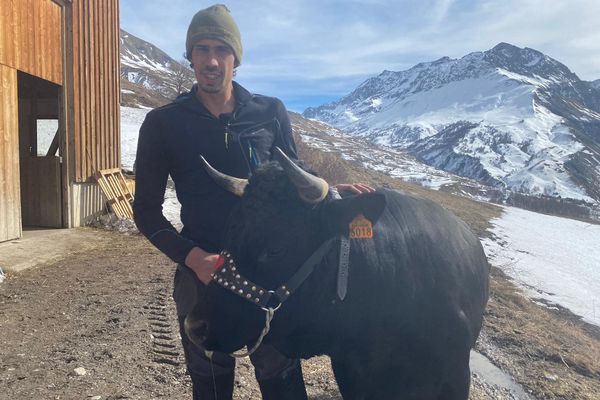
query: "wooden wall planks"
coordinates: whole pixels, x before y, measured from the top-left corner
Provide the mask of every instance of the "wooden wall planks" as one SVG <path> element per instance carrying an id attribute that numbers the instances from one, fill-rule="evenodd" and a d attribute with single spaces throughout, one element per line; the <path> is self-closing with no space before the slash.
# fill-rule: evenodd
<path id="1" fill-rule="evenodd" d="M 64 100 L 65 120 L 61 122 L 63 129 L 62 148 L 68 151 L 63 155 L 69 166 L 63 176 L 67 189 L 74 182 L 92 182 L 94 171 L 120 167 L 119 0 L 0 0 L 0 241 L 21 236 L 21 220 L 19 166 L 18 70 L 62 86 L 60 98 Z M 68 200 L 64 200 L 64 207 L 68 208 Z M 65 194 L 64 199 L 71 198 Z"/>
<path id="2" fill-rule="evenodd" d="M 73 2 L 73 77 L 74 103 L 80 107 L 75 107 L 75 182 L 89 181 L 97 170 L 120 167 L 120 127 L 119 38 L 118 31 L 119 21 L 118 0 L 80 0 Z"/>
<path id="3" fill-rule="evenodd" d="M 62 84 L 63 78 L 62 68 L 61 11 L 61 6 L 50 0 L 2 0 L 2 7 L 0 7 L 0 64 L 16 69 L 58 84 Z"/>
<path id="4" fill-rule="evenodd" d="M 22 233 L 21 214 L 19 155 L 18 114 L 17 89 L 17 71 L 13 69 L 0 64 L 0 89 L 2 93 L 0 97 L 0 242 L 20 237 Z"/>

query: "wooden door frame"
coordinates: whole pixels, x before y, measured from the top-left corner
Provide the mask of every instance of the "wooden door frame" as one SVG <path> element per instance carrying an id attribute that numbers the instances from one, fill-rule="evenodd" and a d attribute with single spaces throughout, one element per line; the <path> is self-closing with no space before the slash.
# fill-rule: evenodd
<path id="1" fill-rule="evenodd" d="M 72 188 L 74 165 L 74 106 L 73 101 L 74 97 L 73 90 L 73 37 L 72 14 L 72 5 L 70 0 L 55 0 L 53 1 L 61 6 L 61 28 L 63 79 L 63 84 L 59 94 L 59 132 L 60 136 L 59 147 L 59 152 L 62 158 L 61 170 L 62 194 L 62 225 L 65 229 L 73 227 L 72 198 Z"/>

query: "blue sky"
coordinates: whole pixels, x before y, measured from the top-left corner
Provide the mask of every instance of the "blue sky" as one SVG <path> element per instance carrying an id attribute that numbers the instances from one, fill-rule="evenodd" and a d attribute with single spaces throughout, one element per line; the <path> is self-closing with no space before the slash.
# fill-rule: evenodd
<path id="1" fill-rule="evenodd" d="M 244 50 L 243 60 L 236 79 L 251 91 L 281 98 L 290 110 L 301 112 L 308 106 L 317 106 L 337 99 L 350 92 L 364 80 L 385 70 L 397 71 L 407 69 L 420 62 L 431 61 L 444 56 L 459 58 L 471 52 L 488 50 L 501 41 L 537 49 L 565 64 L 583 80 L 600 80 L 600 0 L 397 0 L 393 1 L 375 0 L 234 0 L 226 3 L 240 28 Z M 131 33 L 154 44 L 176 59 L 182 59 L 187 27 L 195 12 L 215 3 L 207 1 L 175 0 L 120 0 L 121 27 Z"/>

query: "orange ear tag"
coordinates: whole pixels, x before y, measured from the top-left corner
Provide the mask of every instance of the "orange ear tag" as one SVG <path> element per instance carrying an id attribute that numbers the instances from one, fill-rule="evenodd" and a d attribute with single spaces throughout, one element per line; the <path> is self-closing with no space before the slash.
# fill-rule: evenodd
<path id="1" fill-rule="evenodd" d="M 372 223 L 361 214 L 360 214 L 354 218 L 354 220 L 350 223 L 349 227 L 350 239 L 373 239 L 373 232 Z"/>

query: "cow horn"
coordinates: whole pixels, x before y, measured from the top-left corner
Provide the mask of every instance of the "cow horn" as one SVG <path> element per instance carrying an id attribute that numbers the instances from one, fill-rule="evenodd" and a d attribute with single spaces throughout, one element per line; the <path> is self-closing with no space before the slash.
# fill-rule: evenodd
<path id="1" fill-rule="evenodd" d="M 294 185 L 295 185 L 302 200 L 313 205 L 320 202 L 328 195 L 329 186 L 326 181 L 307 172 L 302 169 L 291 160 L 279 147 L 275 147 L 274 153 L 282 167 Z"/>
<path id="2" fill-rule="evenodd" d="M 205 158 L 201 154 L 200 158 L 204 168 L 209 175 L 213 180 L 216 183 L 221 187 L 239 197 L 243 195 L 245 187 L 247 186 L 249 180 L 230 176 L 223 173 L 217 170 L 210 165 Z"/>

